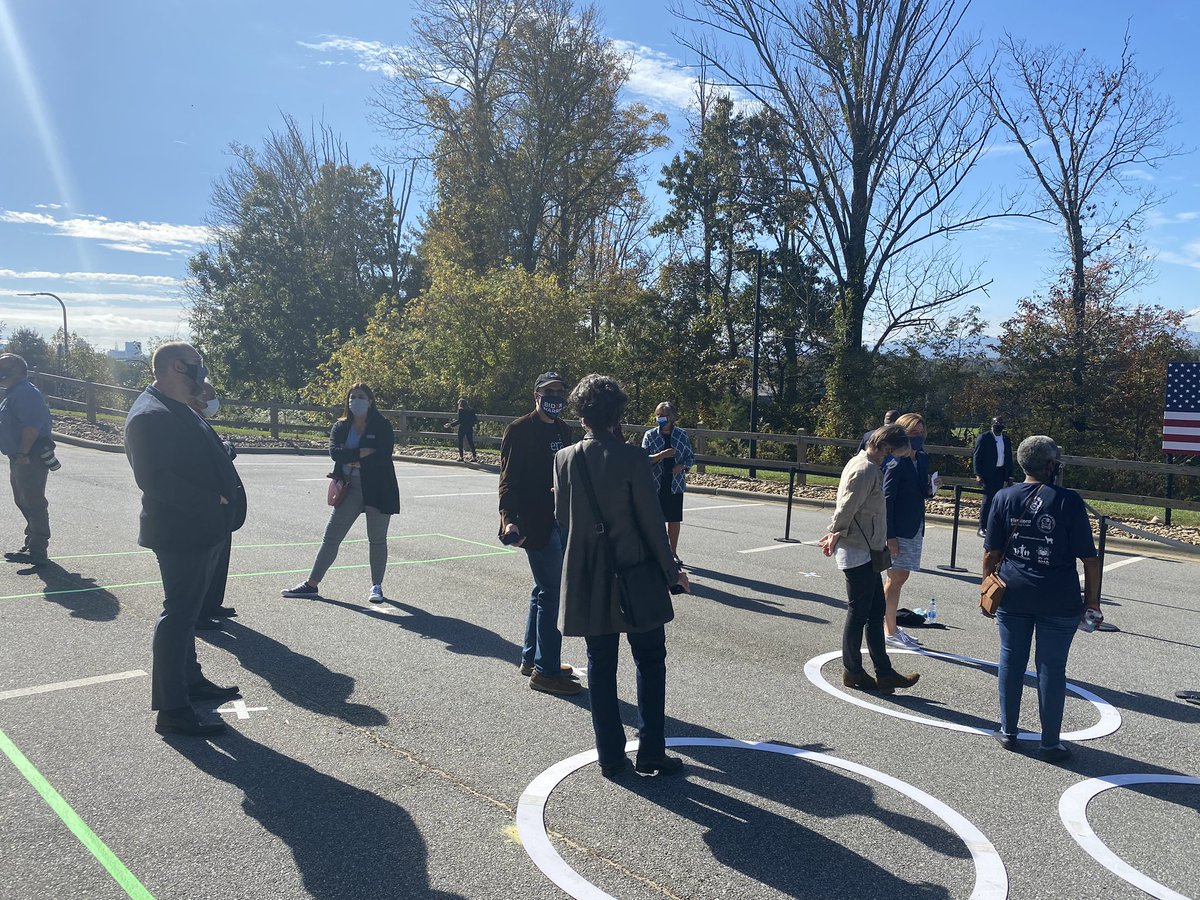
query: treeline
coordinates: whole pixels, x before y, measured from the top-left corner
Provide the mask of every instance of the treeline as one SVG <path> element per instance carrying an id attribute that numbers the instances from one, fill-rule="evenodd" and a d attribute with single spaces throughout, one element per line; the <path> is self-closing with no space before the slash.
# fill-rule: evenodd
<path id="1" fill-rule="evenodd" d="M 1179 313 L 1135 301 L 1148 267 L 1138 228 L 1159 199 L 1134 172 L 1179 151 L 1167 142 L 1175 111 L 1136 66 L 1128 43 L 1116 63 L 1009 39 L 989 50 L 960 34 L 961 0 L 806 0 L 790 10 L 749 0 L 698 0 L 692 18 L 746 48 L 737 67 L 699 37 L 692 48 L 703 65 L 684 145 L 666 167 L 650 172 L 648 156 L 667 145 L 665 117 L 625 97 L 631 64 L 604 35 L 597 11 L 568 0 L 424 1 L 407 45 L 371 99 L 372 117 L 393 145 L 389 168 L 355 163 L 334 133 L 286 119 L 258 148 L 234 145 L 232 167 L 214 187 L 211 221 L 217 241 L 190 260 L 191 329 L 221 388 L 237 396 L 332 402 L 356 379 L 369 381 L 387 406 L 451 409 L 461 395 L 486 412 L 516 414 L 529 408 L 532 380 L 541 370 L 614 372 L 625 383 L 638 419 L 667 397 L 680 405 L 683 422 L 747 429 L 756 297 L 760 293 L 760 430 L 855 435 L 890 407 L 926 413 L 932 443 L 961 443 L 993 414 L 1005 415 L 1014 433 L 1049 432 L 1074 454 L 1158 460 L 1165 363 L 1197 357 Z M 954 236 L 998 216 L 1052 222 L 1062 236 L 1063 274 L 987 337 L 975 295 L 987 283 L 984 271 L 964 271 L 954 256 Z M 1025 151 L 1027 191 L 968 197 L 969 176 L 986 149 L 1001 140 Z M 415 183 L 430 184 L 421 217 L 410 214 Z M 665 209 L 653 210 L 644 192 L 653 181 L 665 192 Z"/>

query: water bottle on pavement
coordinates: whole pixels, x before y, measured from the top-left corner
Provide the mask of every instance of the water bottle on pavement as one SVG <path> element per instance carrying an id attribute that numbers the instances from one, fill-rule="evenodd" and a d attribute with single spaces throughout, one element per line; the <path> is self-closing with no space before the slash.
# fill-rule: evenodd
<path id="1" fill-rule="evenodd" d="M 1101 618 L 1101 613 L 1090 607 L 1086 609 L 1077 629 L 1086 633 L 1091 633 L 1095 631 Z"/>
<path id="2" fill-rule="evenodd" d="M 933 623 L 937 621 L 937 603 L 936 598 L 930 598 L 928 609 L 926 612 L 926 619 L 928 623 Z"/>

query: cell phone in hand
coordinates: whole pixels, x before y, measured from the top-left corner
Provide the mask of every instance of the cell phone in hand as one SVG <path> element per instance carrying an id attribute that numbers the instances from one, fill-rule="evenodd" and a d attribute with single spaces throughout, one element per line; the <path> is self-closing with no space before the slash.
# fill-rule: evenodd
<path id="1" fill-rule="evenodd" d="M 671 594 L 682 594 L 686 592 L 684 587 L 680 583 L 676 583 L 669 586 L 669 590 Z"/>
<path id="2" fill-rule="evenodd" d="M 513 545 L 517 543 L 522 539 L 522 535 L 518 532 L 510 532 L 502 535 L 500 539 L 503 545 Z"/>

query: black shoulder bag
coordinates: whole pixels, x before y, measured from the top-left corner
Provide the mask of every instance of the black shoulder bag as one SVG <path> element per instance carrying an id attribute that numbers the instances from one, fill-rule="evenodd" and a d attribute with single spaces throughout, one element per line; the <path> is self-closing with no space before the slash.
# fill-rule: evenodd
<path id="1" fill-rule="evenodd" d="M 654 558 L 627 568 L 618 568 L 610 537 L 601 515 L 582 445 L 576 454 L 585 490 L 595 523 L 595 530 L 601 537 L 612 572 L 612 587 L 617 593 L 622 614 L 633 631 L 646 631 L 665 624 L 675 618 L 668 586 L 661 568 Z"/>
<path id="2" fill-rule="evenodd" d="M 891 568 L 892 564 L 892 558 L 890 552 L 886 546 L 880 550 L 876 550 L 872 548 L 863 528 L 857 518 L 855 513 L 854 520 L 867 543 L 873 572 L 878 573 L 884 572 Z"/>

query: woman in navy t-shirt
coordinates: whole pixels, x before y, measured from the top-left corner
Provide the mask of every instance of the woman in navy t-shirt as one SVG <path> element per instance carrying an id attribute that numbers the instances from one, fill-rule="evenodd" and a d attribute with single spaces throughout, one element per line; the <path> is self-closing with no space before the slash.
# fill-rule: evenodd
<path id="1" fill-rule="evenodd" d="M 1065 759 L 1070 751 L 1059 742 L 1065 700 L 1066 666 L 1069 650 L 1086 605 L 1099 613 L 1099 564 L 1085 507 L 1078 493 L 1052 484 L 1060 468 L 1059 450 L 1053 438 L 1042 435 L 1026 437 L 1017 450 L 1017 460 L 1027 476 L 1024 482 L 997 492 L 990 510 L 983 565 L 984 576 L 996 571 L 1008 587 L 996 615 L 1000 636 L 999 687 L 1000 727 L 995 736 L 1006 749 L 1017 750 L 1018 723 L 1025 671 L 1034 634 L 1037 638 L 1036 656 L 1041 734 L 1040 756 L 1050 762 Z M 1083 559 L 1085 582 L 1082 598 L 1075 559 Z"/>

